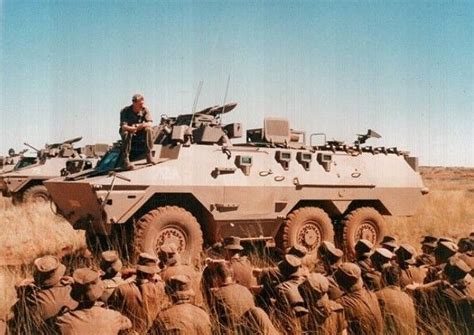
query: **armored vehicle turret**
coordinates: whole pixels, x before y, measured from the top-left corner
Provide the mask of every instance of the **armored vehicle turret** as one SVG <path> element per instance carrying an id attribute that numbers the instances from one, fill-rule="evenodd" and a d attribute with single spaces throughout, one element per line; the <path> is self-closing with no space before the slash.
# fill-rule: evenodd
<path id="1" fill-rule="evenodd" d="M 46 188 L 43 184 L 45 180 L 74 173 L 93 168 L 99 159 L 106 153 L 110 146 L 105 144 L 88 145 L 82 148 L 74 148 L 73 144 L 80 141 L 83 138 L 80 137 L 58 143 L 50 144 L 46 144 L 44 149 L 39 150 L 26 143 L 24 144 L 37 152 L 36 156 L 24 156 L 19 160 L 11 171 L 0 175 L 0 183 L 2 186 L 2 194 L 6 197 L 12 197 L 13 203 L 45 201 L 49 201 L 49 194 Z"/>
<path id="2" fill-rule="evenodd" d="M 152 154 L 157 164 L 146 164 L 143 144 L 137 144 L 131 158 L 136 169 L 129 171 L 121 170 L 121 152 L 119 143 L 105 155 L 94 170 L 48 181 L 45 184 L 55 203 L 74 228 L 87 230 L 88 242 L 118 239 L 135 255 L 140 252 L 156 253 L 161 245 L 170 241 L 174 242 L 183 256 L 192 259 L 198 256 L 204 244 L 210 245 L 228 236 L 239 236 L 245 241 L 261 240 L 284 249 L 297 243 L 314 251 L 322 240 L 334 240 L 351 253 L 356 241 L 362 237 L 375 243 L 384 235 L 385 225 L 383 216 L 409 216 L 415 214 L 426 190 L 417 169 L 417 159 L 396 148 L 364 146 L 365 140 L 379 135 L 372 131 L 360 136 L 353 145 L 335 141 L 325 141 L 318 146 L 306 142 L 306 133 L 292 129 L 288 120 L 281 118 L 266 118 L 262 128 L 247 130 L 245 135 L 241 123 L 221 124 L 221 115 L 235 109 L 236 103 L 223 106 L 210 107 L 196 113 L 171 117 L 163 116 L 159 125 L 155 127 L 155 143 Z M 245 143 L 233 143 L 233 139 L 245 136 Z M 123 239 L 122 232 L 126 232 L 127 240 Z"/>

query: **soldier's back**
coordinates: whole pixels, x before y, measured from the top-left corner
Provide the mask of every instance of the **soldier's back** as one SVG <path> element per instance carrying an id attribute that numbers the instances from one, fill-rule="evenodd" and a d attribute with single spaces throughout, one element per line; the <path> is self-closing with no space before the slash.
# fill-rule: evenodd
<path id="1" fill-rule="evenodd" d="M 171 335 L 185 335 L 189 334 L 204 335 L 211 335 L 211 326 L 210 319 L 207 313 L 201 308 L 189 303 L 178 303 L 162 311 L 158 316 L 148 334 Z"/>
<path id="2" fill-rule="evenodd" d="M 191 278 L 191 282 L 192 288 L 195 293 L 195 299 L 194 303 L 197 305 L 201 305 L 203 302 L 203 296 L 201 286 L 201 274 L 196 269 L 189 265 L 185 264 L 178 264 L 166 267 L 161 273 L 160 271 L 160 276 L 165 283 L 169 278 L 174 276 L 181 275 L 185 275 Z"/>
<path id="3" fill-rule="evenodd" d="M 109 305 L 129 318 L 135 331 L 139 333 L 146 333 L 153 321 L 164 306 L 163 305 L 167 300 L 164 291 L 164 285 L 162 281 L 145 281 L 141 282 L 136 280 L 118 286 L 108 301 Z"/>
<path id="4" fill-rule="evenodd" d="M 420 267 L 408 266 L 407 268 L 401 269 L 400 282 L 401 287 L 403 288 L 408 285 L 416 283 L 421 284 L 423 284 L 427 273 L 427 268 L 425 267 Z"/>
<path id="5" fill-rule="evenodd" d="M 230 318 L 234 320 L 240 319 L 250 308 L 255 307 L 254 297 L 246 287 L 236 283 L 225 285 L 215 290 L 213 294 L 215 307 L 219 318 L 224 319 Z"/>
<path id="6" fill-rule="evenodd" d="M 100 304 L 97 304 L 90 308 L 75 310 L 66 313 L 57 319 L 56 324 L 59 333 L 63 335 L 88 335 L 92 334 L 111 335 L 117 334 L 122 330 L 128 329 L 132 326 L 130 320 L 117 311 L 110 310 L 102 308 Z"/>
<path id="7" fill-rule="evenodd" d="M 383 328 L 383 319 L 378 301 L 374 293 L 363 288 L 353 292 L 347 293 L 337 300 L 336 302 L 340 303 L 344 308 L 348 325 L 348 334 L 354 334 L 377 335 L 382 334 Z"/>
<path id="8" fill-rule="evenodd" d="M 417 331 L 416 326 L 416 315 L 414 303 L 411 297 L 400 289 L 399 287 L 392 286 L 388 286 L 375 293 L 379 301 L 384 320 L 384 334 L 416 334 Z"/>
<path id="9" fill-rule="evenodd" d="M 257 281 L 252 272 L 253 268 L 252 264 L 250 262 L 246 256 L 242 256 L 240 257 L 233 257 L 230 261 L 230 265 L 232 269 L 234 274 L 234 278 L 237 283 L 246 287 L 249 288 L 257 285 Z"/>
<path id="10" fill-rule="evenodd" d="M 331 334 L 341 334 L 347 327 L 347 323 L 345 318 L 344 309 L 340 304 L 331 300 L 326 297 L 316 302 L 313 301 L 307 302 L 309 312 L 304 321 L 304 330 L 310 334 L 318 335 Z"/>
<path id="11" fill-rule="evenodd" d="M 121 276 L 117 276 L 109 279 L 103 279 L 102 281 L 104 285 L 104 292 L 101 297 L 100 300 L 106 303 L 109 298 L 118 286 L 119 286 L 126 283 L 126 282 Z"/>

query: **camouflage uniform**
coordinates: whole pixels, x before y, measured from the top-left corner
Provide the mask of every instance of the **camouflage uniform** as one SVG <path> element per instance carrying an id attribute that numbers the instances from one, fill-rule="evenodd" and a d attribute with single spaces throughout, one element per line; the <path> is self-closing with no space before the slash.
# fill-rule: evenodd
<path id="1" fill-rule="evenodd" d="M 155 277 L 158 270 L 157 263 L 157 259 L 150 255 L 143 253 L 140 255 L 137 267 L 137 277 L 132 278 L 128 283 L 118 286 L 108 301 L 109 306 L 127 316 L 131 321 L 133 326 L 133 330 L 140 334 L 144 334 L 151 326 L 154 320 L 162 308 L 166 301 L 164 290 L 164 284 L 159 277 Z M 144 274 L 155 276 L 153 280 L 145 279 Z"/>
<path id="2" fill-rule="evenodd" d="M 179 275 L 169 278 L 166 282 L 166 289 L 173 301 L 172 306 L 160 312 L 148 334 L 171 335 L 185 335 L 189 334 L 204 335 L 211 335 L 211 324 L 208 314 L 202 309 L 191 303 L 194 293 L 191 286 L 191 279 L 185 275 Z"/>
<path id="3" fill-rule="evenodd" d="M 383 320 L 379 304 L 375 294 L 363 288 L 360 269 L 356 264 L 350 263 L 343 263 L 338 269 L 335 274 L 336 281 L 346 293 L 336 301 L 344 307 L 345 312 L 348 324 L 348 334 L 357 334 L 378 335 L 383 333 Z"/>
<path id="4" fill-rule="evenodd" d="M 17 290 L 18 300 L 12 308 L 13 317 L 9 322 L 9 328 L 16 329 L 20 333 L 28 333 L 33 334 L 40 333 L 50 333 L 54 318 L 64 309 L 71 309 L 77 307 L 77 302 L 72 299 L 70 295 L 71 291 L 72 278 L 63 276 L 65 272 L 65 266 L 61 264 L 58 258 L 53 256 L 45 256 L 34 260 L 34 280 L 27 280 L 21 283 Z"/>

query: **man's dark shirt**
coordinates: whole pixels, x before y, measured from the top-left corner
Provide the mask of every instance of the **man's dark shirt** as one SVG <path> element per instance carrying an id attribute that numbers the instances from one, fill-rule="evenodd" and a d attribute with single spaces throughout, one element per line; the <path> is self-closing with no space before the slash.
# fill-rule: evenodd
<path id="1" fill-rule="evenodd" d="M 131 126 L 135 124 L 150 122 L 152 122 L 152 117 L 150 111 L 145 107 L 141 108 L 143 109 L 137 113 L 136 114 L 133 110 L 133 104 L 122 109 L 120 113 L 120 127 L 124 126 L 122 125 L 127 125 Z"/>

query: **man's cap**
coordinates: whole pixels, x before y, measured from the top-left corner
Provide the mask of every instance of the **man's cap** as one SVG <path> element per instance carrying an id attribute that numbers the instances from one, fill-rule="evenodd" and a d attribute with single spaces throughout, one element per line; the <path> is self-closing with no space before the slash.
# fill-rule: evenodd
<path id="1" fill-rule="evenodd" d="M 139 100 L 144 100 L 144 96 L 141 94 L 137 94 L 139 93 L 135 94 L 132 97 L 132 102 L 141 101 Z"/>
<path id="2" fill-rule="evenodd" d="M 150 254 L 146 253 L 140 253 L 139 256 L 137 264 L 137 269 L 138 271 L 150 274 L 154 274 L 158 272 L 159 271 L 158 264 L 158 259 L 154 256 Z"/>
<path id="3" fill-rule="evenodd" d="M 344 254 L 342 250 L 337 248 L 336 248 L 334 244 L 328 241 L 323 241 L 320 245 L 318 250 L 322 256 L 328 257 L 331 261 L 335 262 L 342 258 L 343 254 Z"/>
<path id="4" fill-rule="evenodd" d="M 425 236 L 424 236 L 422 241 L 421 242 L 422 245 L 431 246 L 429 247 L 435 248 L 437 244 L 438 240 L 439 239 L 433 236 L 427 235 Z"/>
<path id="5" fill-rule="evenodd" d="M 185 297 L 194 296 L 195 294 L 194 290 L 192 289 L 191 280 L 190 276 L 184 275 L 176 275 L 170 277 L 166 282 L 166 290 L 169 295 L 173 295 L 181 297 Z"/>
<path id="6" fill-rule="evenodd" d="M 308 252 L 307 248 L 299 244 L 296 244 L 289 248 L 288 248 L 286 253 L 289 254 L 302 258 L 305 257 Z"/>
<path id="7" fill-rule="evenodd" d="M 228 237 L 224 238 L 223 245 L 224 243 L 224 249 L 231 250 L 243 250 L 243 248 L 241 245 L 241 240 L 239 237 L 233 236 Z"/>
<path id="8" fill-rule="evenodd" d="M 60 261 L 56 256 L 48 255 L 35 259 L 34 264 L 34 269 L 33 273 L 34 279 L 38 286 L 44 287 L 48 287 L 56 285 L 61 279 L 65 275 L 66 268 Z"/>
<path id="9" fill-rule="evenodd" d="M 99 299 L 102 295 L 104 290 L 104 286 L 102 281 L 99 276 L 99 273 L 89 268 L 79 268 L 74 271 L 73 275 L 74 283 L 72 288 L 71 295 L 73 299 L 79 302 L 93 302 Z"/>
<path id="10" fill-rule="evenodd" d="M 347 262 L 338 266 L 337 270 L 335 271 L 334 276 L 339 285 L 349 288 L 353 286 L 361 281 L 361 269 L 354 263 Z"/>
<path id="11" fill-rule="evenodd" d="M 464 252 L 470 251 L 474 250 L 474 240 L 471 239 L 467 237 L 462 237 L 464 238 L 460 238 L 457 244 L 459 251 Z"/>
<path id="12" fill-rule="evenodd" d="M 168 254 L 177 254 L 178 252 L 178 248 L 175 243 L 171 242 L 163 244 L 160 248 L 160 252 L 162 252 Z"/>
<path id="13" fill-rule="evenodd" d="M 284 262 L 288 265 L 293 268 L 299 268 L 302 264 L 301 258 L 291 254 L 287 254 L 285 255 L 284 256 Z"/>
<path id="14" fill-rule="evenodd" d="M 311 288 L 313 290 L 321 294 L 327 293 L 329 289 L 329 281 L 326 277 L 319 273 L 310 273 L 307 277 L 306 282 L 307 280 L 307 282 Z"/>
<path id="15" fill-rule="evenodd" d="M 386 235 L 386 237 L 385 235 L 380 243 L 381 246 L 386 248 L 387 249 L 392 251 L 393 250 L 396 248 L 397 248 L 397 240 L 396 238 L 392 236 Z"/>
<path id="16" fill-rule="evenodd" d="M 452 257 L 447 263 L 444 268 L 443 272 L 448 278 L 456 280 L 464 278 L 467 274 L 471 272 L 471 267 L 464 262 L 464 261 L 457 257 Z"/>
<path id="17" fill-rule="evenodd" d="M 445 256 L 449 257 L 453 255 L 458 251 L 458 247 L 457 246 L 454 242 L 448 241 L 439 241 L 434 251 L 435 254 L 447 255 Z"/>
<path id="18" fill-rule="evenodd" d="M 452 238 L 448 237 L 441 237 L 438 239 L 438 243 L 443 242 L 448 242 L 455 243 L 455 242 Z"/>
<path id="19" fill-rule="evenodd" d="M 123 266 L 123 264 L 121 260 L 120 259 L 118 252 L 114 250 L 108 250 L 101 253 L 101 256 L 100 269 L 106 273 L 114 272 L 116 273 L 120 272 Z"/>
<path id="20" fill-rule="evenodd" d="M 376 258 L 380 259 L 384 261 L 388 261 L 392 259 L 394 255 L 391 251 L 385 248 L 376 248 L 373 254 L 372 255 L 373 258 Z"/>
<path id="21" fill-rule="evenodd" d="M 373 245 L 371 242 L 365 239 L 362 239 L 358 240 L 355 246 L 356 253 L 357 252 L 362 254 L 366 254 L 370 253 L 374 246 Z"/>
<path id="22" fill-rule="evenodd" d="M 406 262 L 407 261 L 413 260 L 414 255 L 415 257 L 416 252 L 415 248 L 408 244 L 401 244 L 395 251 L 395 253 L 399 259 Z"/>

